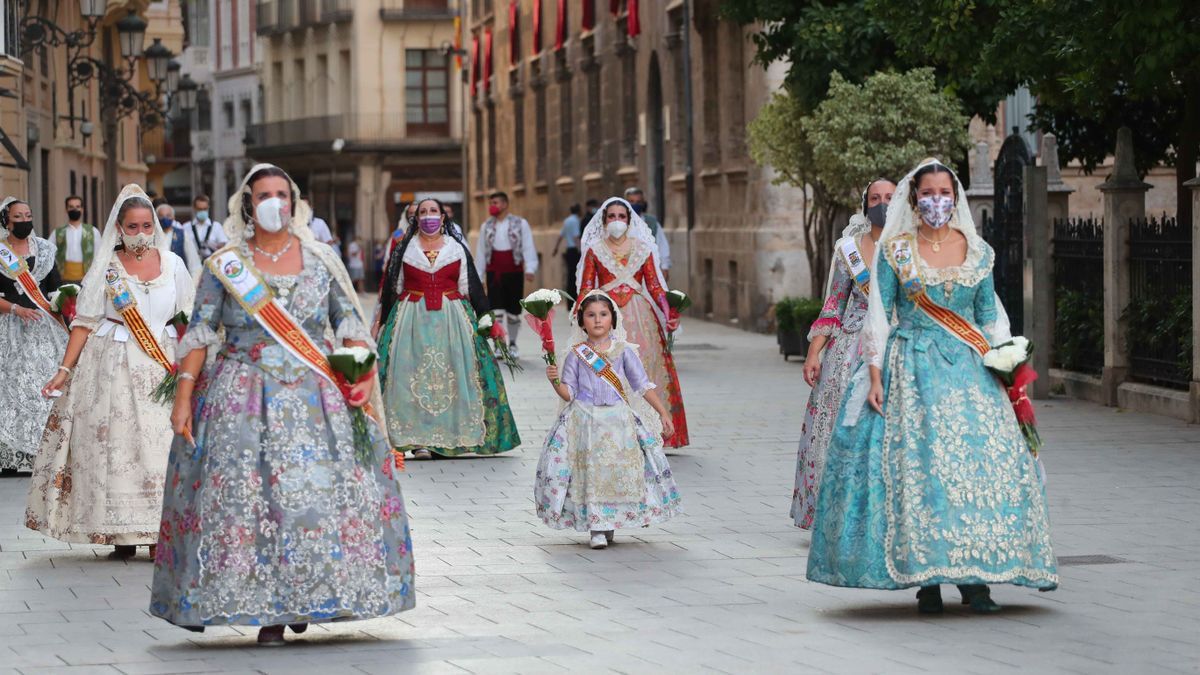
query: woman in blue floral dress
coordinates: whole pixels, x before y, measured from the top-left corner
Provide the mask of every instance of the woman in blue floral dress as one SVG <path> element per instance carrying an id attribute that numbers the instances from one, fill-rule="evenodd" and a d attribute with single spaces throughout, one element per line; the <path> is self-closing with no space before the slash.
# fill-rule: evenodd
<path id="1" fill-rule="evenodd" d="M 804 379 L 812 389 L 807 403 L 798 454 L 791 513 L 797 527 L 810 530 L 815 513 L 818 492 L 825 465 L 826 452 L 846 389 L 861 363 L 860 335 L 867 315 L 868 266 L 883 228 L 886 209 L 895 189 L 895 183 L 883 178 L 871 182 L 862 195 L 862 212 L 853 216 L 841 239 L 836 242 L 822 312 L 810 329 L 808 336 L 810 343 L 804 367 Z"/>
<path id="2" fill-rule="evenodd" d="M 181 380 L 172 418 L 177 434 L 171 447 L 150 612 L 188 629 L 231 624 L 260 626 L 259 643 L 282 643 L 285 623 L 301 633 L 309 623 L 379 617 L 410 609 L 414 604 L 412 551 L 405 509 L 384 432 L 371 423 L 364 437 L 353 432 L 351 406 L 369 400 L 376 416 L 382 407 L 373 378 L 359 383 L 346 395 L 315 366 L 334 348 L 325 335 L 330 330 L 338 346 L 374 346 L 347 272 L 329 247 L 315 241 L 307 224 L 312 212 L 286 174 L 270 165 L 258 165 L 230 201 L 229 244 L 206 261 L 190 326 L 181 343 Z M 284 317 L 303 332 L 312 350 L 286 332 L 267 330 L 275 325 L 257 303 L 264 287 Z M 258 296 L 241 294 L 236 283 L 248 269 L 261 284 Z M 217 353 L 200 374 L 209 349 Z"/>
<path id="3" fill-rule="evenodd" d="M 853 391 L 848 392 L 828 453 L 825 480 L 820 490 L 807 571 L 808 579 L 836 586 L 885 589 L 919 587 L 918 608 L 932 614 L 943 610 L 939 584 L 957 584 L 964 599 L 976 612 L 998 611 L 987 584 L 1010 583 L 1050 591 L 1059 585 L 1043 486 L 1002 384 L 982 364 L 980 338 L 994 345 L 1009 339 L 1007 323 L 993 289 L 993 250 L 976 235 L 961 185 L 947 167 L 930 160 L 913 171 L 898 186 L 875 259 L 864 348 L 870 367 L 869 409 L 853 403 Z M 945 309 L 963 320 L 956 325 Z"/>

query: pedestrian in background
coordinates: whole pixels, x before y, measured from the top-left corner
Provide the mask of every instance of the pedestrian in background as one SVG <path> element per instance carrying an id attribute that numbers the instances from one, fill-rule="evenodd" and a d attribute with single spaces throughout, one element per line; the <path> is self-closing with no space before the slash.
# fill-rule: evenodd
<path id="1" fill-rule="evenodd" d="M 349 242 L 346 250 L 347 256 L 347 268 L 352 282 L 357 292 L 363 292 L 363 286 L 365 274 L 365 266 L 364 253 L 360 239 L 356 237 Z"/>
<path id="2" fill-rule="evenodd" d="M 505 315 L 510 354 L 515 358 L 520 358 L 516 342 L 520 328 L 524 282 L 532 282 L 538 269 L 539 259 L 530 224 L 523 218 L 510 213 L 508 195 L 502 192 L 494 192 L 489 197 L 489 218 L 482 224 L 476 249 L 475 260 L 480 276 L 485 278 L 489 302 L 492 310 L 501 312 Z"/>
<path id="3" fill-rule="evenodd" d="M 175 209 L 163 200 L 157 205 L 156 210 L 161 227 L 170 239 L 170 250 L 178 257 L 185 262 L 188 272 L 194 276 L 199 273 L 202 260 L 199 254 L 196 243 L 193 239 L 175 219 Z"/>
<path id="4" fill-rule="evenodd" d="M 553 249 L 552 256 L 557 256 L 559 247 L 565 243 L 564 257 L 564 263 L 566 275 L 566 288 L 569 294 L 576 293 L 576 271 L 580 258 L 579 241 L 581 236 L 582 224 L 580 216 L 582 211 L 579 204 L 572 204 L 569 210 L 569 215 L 564 219 L 560 234 Z"/>
<path id="5" fill-rule="evenodd" d="M 209 197 L 202 194 L 193 198 L 193 211 L 191 220 L 183 224 L 184 231 L 191 236 L 195 244 L 201 261 L 205 260 L 229 241 L 225 233 L 222 224 L 211 218 Z"/>
<path id="6" fill-rule="evenodd" d="M 56 247 L 56 258 L 59 272 L 64 283 L 80 283 L 88 271 L 94 257 L 97 230 L 90 224 L 84 222 L 83 199 L 76 195 L 71 195 L 65 199 L 65 206 L 68 222 L 54 231 L 54 240 Z"/>
<path id="7" fill-rule="evenodd" d="M 665 280 L 669 280 L 671 264 L 670 245 L 659 220 L 652 214 L 648 212 L 648 207 L 644 193 L 641 188 L 635 186 L 627 188 L 624 192 L 625 199 L 630 203 L 634 210 L 646 223 L 654 237 L 658 251 L 658 261 Z"/>

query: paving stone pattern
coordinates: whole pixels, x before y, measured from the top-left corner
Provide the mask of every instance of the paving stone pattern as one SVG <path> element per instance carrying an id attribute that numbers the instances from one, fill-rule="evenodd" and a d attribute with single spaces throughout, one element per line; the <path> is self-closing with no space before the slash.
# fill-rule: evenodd
<path id="1" fill-rule="evenodd" d="M 129 563 L 106 561 L 107 548 L 63 544 L 25 529 L 21 523 L 28 478 L 0 478 L 0 673 L 100 672 L 133 674 L 206 672 L 321 673 L 619 673 L 996 672 L 1200 672 L 1200 429 L 1159 417 L 1131 414 L 1061 398 L 1038 404 L 1056 549 L 1064 561 L 1061 590 L 1048 594 L 1003 585 L 992 594 L 1006 608 L 998 616 L 980 617 L 962 611 L 955 589 L 946 588 L 947 614 L 931 618 L 916 614 L 914 594 L 829 588 L 804 580 L 808 535 L 791 526 L 788 511 L 802 406 L 807 394 L 799 362 L 784 363 L 771 337 L 688 320 L 676 352 L 694 444 L 669 457 L 683 495 L 687 515 L 651 529 L 618 532 L 616 545 L 599 552 L 585 547 L 586 535 L 548 530 L 535 516 L 530 496 L 538 452 L 557 408 L 528 330 L 520 336 L 526 370 L 508 383 L 524 445 L 506 456 L 411 463 L 401 480 L 412 519 L 417 569 L 418 608 L 394 618 L 314 627 L 282 648 L 258 648 L 253 628 L 215 628 L 197 636 L 147 614 L 151 566 L 144 554 Z"/>

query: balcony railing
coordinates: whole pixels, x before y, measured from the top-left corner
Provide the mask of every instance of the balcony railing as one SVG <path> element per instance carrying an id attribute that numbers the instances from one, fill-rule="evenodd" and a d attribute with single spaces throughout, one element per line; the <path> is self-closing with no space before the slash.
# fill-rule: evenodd
<path id="1" fill-rule="evenodd" d="M 298 26 L 298 15 L 297 0 L 275 0 L 278 8 L 278 19 L 277 30 L 281 32 L 289 31 Z"/>
<path id="2" fill-rule="evenodd" d="M 277 4 L 275 0 L 259 0 L 256 6 L 256 33 L 259 35 L 270 35 L 276 32 L 278 27 L 278 19 Z"/>
<path id="3" fill-rule="evenodd" d="M 320 20 L 324 23 L 339 23 L 348 21 L 353 18 L 353 0 L 320 0 L 321 10 Z"/>
<path id="4" fill-rule="evenodd" d="M 407 124 L 403 113 L 395 113 L 335 115 L 287 120 L 253 125 L 247 129 L 245 142 L 250 152 L 263 149 L 328 152 L 335 138 L 364 146 L 411 147 L 423 147 L 434 149 L 441 147 L 457 147 L 458 140 L 450 137 L 448 125 L 444 134 L 432 136 L 426 128 L 416 129 Z"/>
<path id="5" fill-rule="evenodd" d="M 448 0 L 382 0 L 380 12 L 381 19 L 385 21 L 415 21 L 448 20 L 453 18 L 454 12 L 450 10 Z"/>

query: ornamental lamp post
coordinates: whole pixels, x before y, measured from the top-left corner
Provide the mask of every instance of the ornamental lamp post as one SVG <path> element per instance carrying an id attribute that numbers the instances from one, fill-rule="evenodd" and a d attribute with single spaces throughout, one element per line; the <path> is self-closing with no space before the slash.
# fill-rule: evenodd
<path id="1" fill-rule="evenodd" d="M 146 30 L 148 25 L 146 21 L 138 16 L 132 9 L 127 15 L 115 24 L 119 35 L 121 55 L 126 60 L 131 61 L 136 59 L 142 54 Z"/>
<path id="2" fill-rule="evenodd" d="M 167 79 L 169 65 L 173 55 L 170 49 L 163 45 L 160 38 L 154 38 L 151 46 L 145 49 L 144 55 L 146 59 L 148 76 L 156 85 L 162 85 Z"/>
<path id="3" fill-rule="evenodd" d="M 107 0 L 80 0 L 80 11 L 82 16 L 85 20 L 90 19 L 100 19 L 105 15 L 107 8 Z"/>
<path id="4" fill-rule="evenodd" d="M 184 74 L 178 85 L 177 93 L 179 97 L 180 109 L 188 113 L 196 107 L 197 94 L 199 86 L 188 74 Z"/>
<path id="5" fill-rule="evenodd" d="M 173 94 L 179 89 L 181 70 L 181 64 L 176 59 L 172 58 L 169 62 L 167 67 L 166 86 L 168 93 Z"/>

